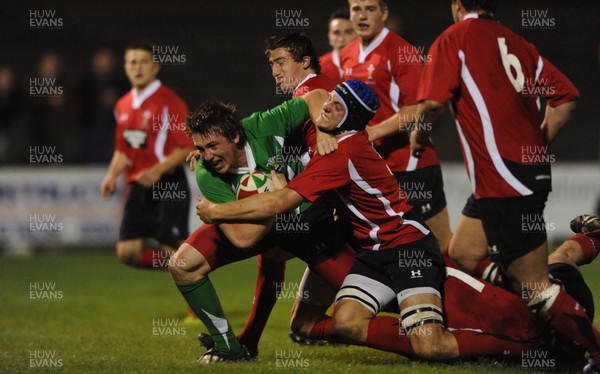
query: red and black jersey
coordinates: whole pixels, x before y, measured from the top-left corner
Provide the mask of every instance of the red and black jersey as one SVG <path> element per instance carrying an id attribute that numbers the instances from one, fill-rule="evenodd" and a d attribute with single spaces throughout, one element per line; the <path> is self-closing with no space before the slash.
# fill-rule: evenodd
<path id="1" fill-rule="evenodd" d="M 139 94 L 133 89 L 121 98 L 115 105 L 115 115 L 117 123 L 115 148 L 126 155 L 128 162 L 127 166 L 128 182 L 134 182 L 137 173 L 165 160 L 175 148 L 194 148 L 193 144 L 184 131 L 185 121 L 188 111 L 186 103 L 170 89 L 162 85 L 159 80 L 155 80 Z"/>
<path id="2" fill-rule="evenodd" d="M 305 170 L 286 186 L 310 201 L 314 201 L 329 190 L 335 190 L 345 207 L 344 214 L 353 226 L 354 235 L 363 249 L 374 251 L 388 249 L 418 240 L 428 234 L 429 230 L 419 222 L 402 218 L 412 208 L 402 196 L 399 190 L 398 183 L 385 162 L 373 148 L 365 131 L 349 133 L 338 140 L 339 148 L 332 154 L 326 156 L 314 155 Z"/>
<path id="3" fill-rule="evenodd" d="M 376 93 L 379 99 L 380 107 L 368 125 L 375 125 L 387 119 L 399 111 L 402 106 L 417 104 L 417 90 L 422 67 L 422 56 L 418 49 L 399 36 L 385 28 L 365 49 L 362 45 L 359 37 L 344 48 L 341 55 L 341 63 L 344 75 L 344 80 L 361 80 L 370 86 Z M 394 172 L 410 171 L 439 164 L 437 153 L 433 147 L 428 145 L 420 158 L 412 157 L 409 144 L 409 133 L 403 133 L 374 142 L 376 148 Z"/>
<path id="4" fill-rule="evenodd" d="M 343 82 L 343 71 L 341 65 L 339 53 L 335 50 L 330 52 L 323 55 L 319 58 L 321 69 L 321 74 L 324 75 L 332 81 L 336 85 Z"/>
<path id="5" fill-rule="evenodd" d="M 418 94 L 418 100 L 434 100 L 443 104 L 450 100 L 469 177 L 476 198 L 526 196 L 538 191 L 550 189 L 550 159 L 540 126 L 539 115 L 539 97 L 545 98 L 551 107 L 576 99 L 579 93 L 571 82 L 556 68 L 539 54 L 534 46 L 493 19 L 480 17 L 475 14 L 468 14 L 464 20 L 450 27 L 436 39 L 429 51 L 428 62 L 424 68 Z"/>

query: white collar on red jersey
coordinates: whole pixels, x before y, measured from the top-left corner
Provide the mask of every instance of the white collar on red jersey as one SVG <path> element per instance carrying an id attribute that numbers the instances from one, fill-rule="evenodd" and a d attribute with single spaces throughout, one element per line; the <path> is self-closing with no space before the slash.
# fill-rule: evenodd
<path id="1" fill-rule="evenodd" d="M 479 14 L 475 13 L 468 13 L 463 19 L 463 20 L 470 19 L 472 18 L 477 19 L 479 18 Z"/>
<path id="2" fill-rule="evenodd" d="M 298 89 L 301 86 L 307 81 L 312 78 L 317 76 L 317 74 L 313 73 L 309 73 L 296 87 L 293 93 L 295 93 Z"/>
<path id="3" fill-rule="evenodd" d="M 340 74 L 340 77 L 343 77 L 343 71 L 341 67 L 340 56 L 340 55 L 337 50 L 334 49 L 332 52 L 332 61 L 333 63 L 337 68 Z"/>
<path id="4" fill-rule="evenodd" d="M 339 138 L 338 138 L 337 142 L 340 143 L 343 141 L 356 134 L 357 132 L 356 130 L 353 130 L 343 133 L 341 137 Z"/>
<path id="5" fill-rule="evenodd" d="M 388 35 L 389 31 L 385 26 L 376 38 L 375 38 L 371 42 L 367 47 L 367 48 L 363 50 L 363 45 L 359 41 L 359 46 L 360 50 L 359 57 L 358 59 L 359 63 L 364 63 L 366 59 L 367 56 L 381 44 L 387 35 Z"/>
<path id="6" fill-rule="evenodd" d="M 142 92 L 138 94 L 135 88 L 132 89 L 132 97 L 133 95 L 132 105 L 133 109 L 139 109 L 144 101 L 153 94 L 160 88 L 161 84 L 160 80 L 156 79 L 151 83 L 147 86 Z"/>

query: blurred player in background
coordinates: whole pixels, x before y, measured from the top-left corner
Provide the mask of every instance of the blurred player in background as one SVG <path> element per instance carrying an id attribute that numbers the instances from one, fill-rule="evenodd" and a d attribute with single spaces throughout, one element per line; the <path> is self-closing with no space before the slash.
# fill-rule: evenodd
<path id="1" fill-rule="evenodd" d="M 100 186 L 102 196 L 107 199 L 115 192 L 118 176 L 125 173 L 127 185 L 127 198 L 116 248 L 118 258 L 127 265 L 140 268 L 159 269 L 168 266 L 168 257 L 188 235 L 189 189 L 182 165 L 188 153 L 193 150 L 193 145 L 185 134 L 183 126 L 188 111 L 185 102 L 156 78 L 160 68 L 153 61 L 152 45 L 144 43 L 135 43 L 125 49 L 125 71 L 133 89 L 120 99 L 115 106 L 116 126 L 115 150 L 106 175 Z"/>
<path id="2" fill-rule="evenodd" d="M 512 289 L 519 294 L 532 311 L 548 319 L 553 329 L 581 345 L 589 352 L 593 365 L 600 359 L 600 335 L 578 303 L 559 286 L 548 278 L 548 251 L 543 210 L 551 187 L 550 163 L 548 157 L 548 147 L 571 117 L 579 92 L 560 71 L 538 53 L 535 47 L 502 25 L 495 18 L 496 0 L 453 0 L 451 8 L 455 23 L 437 38 L 430 49 L 419 89 L 417 119 L 432 124 L 444 110 L 445 103 L 450 102 L 454 114 L 473 191 L 459 219 L 449 253 L 463 269 L 473 272 L 481 259 L 489 254 L 511 282 Z M 417 125 L 411 137 L 411 147 L 415 153 L 427 154 L 428 134 Z M 540 96 L 548 101 L 543 122 L 539 124 Z"/>
<path id="3" fill-rule="evenodd" d="M 347 8 L 340 8 L 332 13 L 329 19 L 328 32 L 328 38 L 332 51 L 320 56 L 321 73 L 328 77 L 333 83 L 337 84 L 343 82 L 343 72 L 340 60 L 340 54 L 344 47 L 358 37 L 353 25 L 349 18 L 349 12 Z"/>
<path id="4" fill-rule="evenodd" d="M 380 99 L 381 107 L 369 123 L 369 140 L 374 142 L 376 150 L 382 155 L 399 182 L 409 202 L 422 217 L 433 232 L 440 245 L 441 250 L 445 253 L 450 241 L 451 233 L 443 186 L 442 174 L 436 150 L 431 144 L 427 145 L 428 151 L 420 159 L 411 156 L 410 151 L 408 132 L 403 129 L 403 124 L 412 122 L 417 103 L 416 94 L 422 67 L 422 56 L 418 49 L 399 36 L 388 30 L 384 25 L 389 15 L 388 5 L 382 0 L 349 0 L 350 18 L 359 37 L 343 50 L 341 60 L 345 80 L 359 79 L 374 89 Z"/>

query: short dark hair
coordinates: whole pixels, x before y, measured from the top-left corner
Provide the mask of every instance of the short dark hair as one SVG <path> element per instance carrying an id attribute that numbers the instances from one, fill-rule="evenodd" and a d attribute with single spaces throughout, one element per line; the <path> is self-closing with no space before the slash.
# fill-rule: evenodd
<path id="1" fill-rule="evenodd" d="M 136 49 L 148 51 L 151 54 L 153 54 L 153 44 L 147 41 L 137 41 L 130 44 L 126 47 L 125 52 Z"/>
<path id="2" fill-rule="evenodd" d="M 386 8 L 390 9 L 389 8 L 385 0 L 378 0 L 378 3 L 382 11 L 386 9 Z M 351 0 L 348 0 L 349 4 Z"/>
<path id="3" fill-rule="evenodd" d="M 495 13 L 497 8 L 497 0 L 461 0 L 462 5 L 466 11 L 483 11 L 491 13 Z M 455 1 L 457 0 L 452 0 Z"/>
<path id="4" fill-rule="evenodd" d="M 329 20 L 330 22 L 335 19 L 344 19 L 349 20 L 350 17 L 348 8 L 338 8 L 330 14 Z"/>
<path id="5" fill-rule="evenodd" d="M 199 107 L 186 118 L 186 123 L 185 132 L 190 138 L 194 133 L 202 136 L 217 135 L 221 135 L 232 142 L 239 136 L 238 148 L 243 148 L 246 143 L 246 138 L 236 106 L 232 104 L 227 104 L 216 100 L 212 100 L 201 103 Z"/>
<path id="6" fill-rule="evenodd" d="M 309 67 L 314 70 L 315 74 L 320 74 L 321 68 L 318 55 L 316 49 L 310 39 L 304 34 L 304 33 L 293 32 L 283 35 L 274 35 L 268 38 L 265 43 L 265 53 L 268 57 L 270 51 L 280 48 L 286 48 L 292 56 L 295 62 L 299 63 L 302 62 L 304 57 L 308 56 L 310 59 L 310 63 Z"/>

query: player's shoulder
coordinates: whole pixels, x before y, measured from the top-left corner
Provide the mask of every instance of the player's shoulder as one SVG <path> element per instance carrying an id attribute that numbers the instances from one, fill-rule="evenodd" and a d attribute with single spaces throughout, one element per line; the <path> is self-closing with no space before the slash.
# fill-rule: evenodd
<path id="1" fill-rule="evenodd" d="M 128 92 L 119 98 L 115 104 L 115 108 L 117 111 L 122 110 L 126 108 L 130 108 L 132 107 L 133 95 L 133 90 L 129 90 Z"/>
<path id="2" fill-rule="evenodd" d="M 339 137 L 338 142 L 339 148 L 349 153 L 352 153 L 352 149 L 359 147 L 371 147 L 371 143 L 368 140 L 368 136 L 366 131 L 358 131 L 356 132 L 351 132 L 346 134 Z"/>
<path id="3" fill-rule="evenodd" d="M 310 91 L 317 89 L 323 89 L 327 91 L 331 91 L 335 87 L 335 83 L 331 79 L 325 75 L 321 73 L 313 77 L 305 82 L 305 86 L 307 86 Z"/>
<path id="4" fill-rule="evenodd" d="M 387 46 L 391 45 L 396 46 L 396 45 L 401 46 L 411 46 L 413 45 L 401 36 L 389 30 L 383 41 Z"/>
<path id="5" fill-rule="evenodd" d="M 326 62 L 327 63 L 332 61 L 333 57 L 333 52 L 331 51 L 329 52 L 324 54 L 319 57 L 320 62 L 322 63 Z"/>
<path id="6" fill-rule="evenodd" d="M 157 95 L 161 96 L 166 99 L 172 100 L 179 101 L 183 102 L 183 100 L 174 90 L 167 86 L 163 84 L 162 84 L 156 92 Z"/>
<path id="7" fill-rule="evenodd" d="M 354 57 L 357 58 L 360 51 L 360 39 L 362 38 L 357 38 L 344 47 L 340 53 L 340 60 L 342 61 L 345 59 Z"/>
<path id="8" fill-rule="evenodd" d="M 217 173 L 213 172 L 213 171 L 208 169 L 204 164 L 202 160 L 199 160 L 196 169 L 196 179 L 199 187 L 202 188 L 203 186 L 206 187 L 220 180 Z"/>

